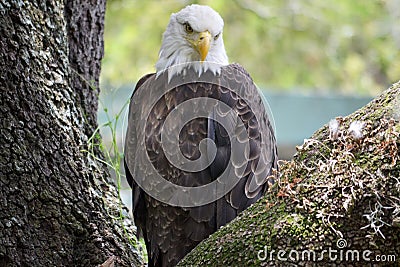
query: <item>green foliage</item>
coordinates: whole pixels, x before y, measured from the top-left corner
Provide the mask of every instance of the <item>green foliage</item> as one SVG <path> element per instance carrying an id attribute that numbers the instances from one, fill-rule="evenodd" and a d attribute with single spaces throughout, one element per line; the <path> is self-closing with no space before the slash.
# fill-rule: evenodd
<path id="1" fill-rule="evenodd" d="M 115 0 L 108 3 L 106 15 L 105 44 L 105 57 L 103 63 L 102 82 L 117 86 L 128 83 L 132 84 L 145 74 L 154 71 L 154 65 L 157 60 L 163 32 L 168 22 L 170 14 L 193 2 L 209 5 L 218 11 L 225 20 L 224 39 L 226 48 L 231 61 L 240 63 L 249 71 L 260 87 L 284 90 L 297 90 L 304 87 L 308 90 L 321 91 L 337 90 L 349 94 L 376 94 L 383 88 L 400 78 L 400 40 L 398 34 L 399 17 L 395 13 L 397 2 L 393 0 L 350 1 L 346 0 L 329 1 L 321 0 L 289 1 L 274 0 L 268 1 L 245 0 L 227 1 L 218 0 L 210 1 L 147 1 Z"/>

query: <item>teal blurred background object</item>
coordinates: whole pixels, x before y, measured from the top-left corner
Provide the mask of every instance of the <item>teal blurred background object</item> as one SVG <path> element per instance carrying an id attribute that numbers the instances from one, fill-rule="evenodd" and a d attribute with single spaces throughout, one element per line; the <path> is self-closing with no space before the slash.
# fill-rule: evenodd
<path id="1" fill-rule="evenodd" d="M 270 105 L 275 123 L 276 127 L 276 136 L 278 145 L 279 157 L 289 161 L 295 152 L 295 146 L 302 144 L 304 139 L 308 138 L 317 130 L 332 119 L 338 116 L 345 116 L 357 110 L 373 99 L 370 97 L 335 95 L 296 94 L 273 93 L 269 91 L 264 90 L 264 94 Z"/>

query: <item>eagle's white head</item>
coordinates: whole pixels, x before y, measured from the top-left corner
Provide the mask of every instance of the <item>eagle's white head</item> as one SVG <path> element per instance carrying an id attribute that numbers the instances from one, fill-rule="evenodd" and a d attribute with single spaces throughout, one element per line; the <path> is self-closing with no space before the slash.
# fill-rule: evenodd
<path id="1" fill-rule="evenodd" d="M 228 65 L 228 58 L 224 46 L 222 35 L 224 23 L 220 15 L 210 7 L 193 4 L 186 7 L 177 13 L 172 14 L 166 30 L 163 35 L 162 45 L 159 54 L 159 59 L 156 64 L 157 76 L 168 69 L 168 73 L 169 81 L 174 75 L 182 73 L 185 74 L 185 69 L 191 65 L 199 75 L 203 72 L 210 70 L 215 74 L 219 74 L 221 66 Z"/>

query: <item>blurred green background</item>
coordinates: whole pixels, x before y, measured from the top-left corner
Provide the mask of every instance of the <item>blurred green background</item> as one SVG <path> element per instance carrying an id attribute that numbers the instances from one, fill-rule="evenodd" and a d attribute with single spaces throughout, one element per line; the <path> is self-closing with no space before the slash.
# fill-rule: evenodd
<path id="1" fill-rule="evenodd" d="M 267 1 L 247 0 L 224 1 L 220 0 L 206 1 L 150 1 L 110 0 L 107 5 L 105 27 L 105 56 L 103 62 L 101 79 L 103 87 L 110 89 L 126 84 L 134 84 L 142 75 L 154 71 L 154 65 L 157 61 L 162 35 L 168 23 L 170 14 L 178 11 L 186 5 L 194 3 L 209 5 L 221 14 L 225 22 L 224 35 L 225 46 L 231 62 L 238 62 L 245 67 L 259 86 L 270 90 L 321 93 L 339 93 L 349 95 L 376 95 L 390 84 L 400 79 L 400 5 L 398 0 L 376 0 L 360 1 L 338 0 L 333 1 L 321 0 L 271 0 Z"/>

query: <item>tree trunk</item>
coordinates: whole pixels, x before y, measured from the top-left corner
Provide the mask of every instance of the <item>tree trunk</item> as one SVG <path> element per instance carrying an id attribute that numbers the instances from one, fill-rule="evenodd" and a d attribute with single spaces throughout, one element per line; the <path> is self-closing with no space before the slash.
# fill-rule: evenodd
<path id="1" fill-rule="evenodd" d="M 292 161 L 281 163 L 277 181 L 265 197 L 247 210 L 232 222 L 201 243 L 180 262 L 180 266 L 192 265 L 197 266 L 399 266 L 400 260 L 400 107 L 400 81 L 362 109 L 344 118 L 338 118 L 322 128 L 300 146 L 297 153 Z"/>
<path id="2" fill-rule="evenodd" d="M 88 141 L 96 126 L 96 116 L 100 63 L 103 53 L 103 36 L 105 1 L 55 1 L 17 1 L 7 0 L 0 3 L 0 145 L 1 149 L 0 168 L 0 266 L 95 266 L 104 262 L 113 255 L 118 266 L 136 266 L 141 264 L 141 260 L 132 240 L 135 231 L 130 220 L 121 215 L 116 189 L 109 181 L 109 174 L 105 166 L 94 160 L 87 154 Z M 95 156 L 102 157 L 98 149 Z"/>

